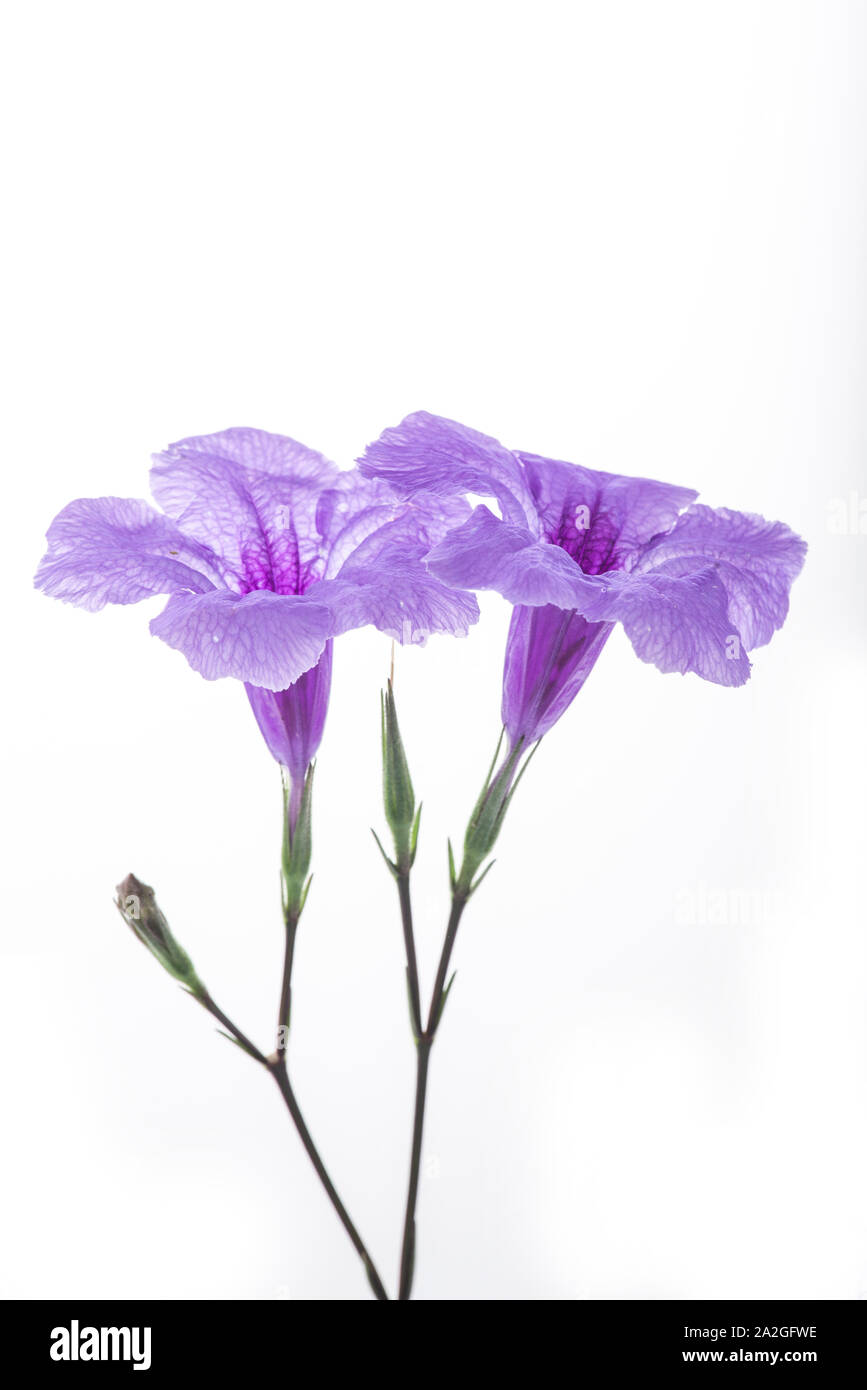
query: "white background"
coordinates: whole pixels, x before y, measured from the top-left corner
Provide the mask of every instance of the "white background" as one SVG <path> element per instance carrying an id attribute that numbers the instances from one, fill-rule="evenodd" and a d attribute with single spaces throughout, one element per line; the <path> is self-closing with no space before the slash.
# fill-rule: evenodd
<path id="1" fill-rule="evenodd" d="M 51 516 L 76 495 L 146 495 L 148 454 L 179 437 L 245 423 L 291 434 L 347 465 L 382 428 L 418 407 L 457 417 L 520 448 L 698 487 L 706 500 L 785 519 L 811 543 L 788 621 L 738 692 L 655 671 L 616 633 L 577 702 L 542 747 L 502 836 L 497 866 L 468 912 L 455 955 L 459 972 L 433 1059 L 415 1289 L 425 1299 L 867 1296 L 867 950 L 864 933 L 866 537 L 834 507 L 865 499 L 865 6 L 838 0 L 731 3 L 79 3 L 13 4 L 4 19 L 4 636 L 2 959 L 2 1291 L 9 1296 L 366 1298 L 366 1280 L 308 1165 L 275 1090 L 135 943 L 112 908 L 112 888 L 130 868 L 151 884 L 214 995 L 266 1047 L 280 987 L 279 781 L 237 684 L 207 684 L 146 630 L 159 601 L 93 616 L 34 595 L 29 584 Z M 317 786 L 315 880 L 298 947 L 291 1059 L 299 1095 L 331 1168 L 390 1285 L 395 1284 L 414 1075 L 396 904 L 367 827 L 379 825 L 377 694 L 388 669 L 389 642 L 367 631 L 341 639 Z M 505 605 L 492 595 L 472 636 L 397 655 L 397 691 L 417 789 L 426 805 L 416 887 L 423 965 L 429 982 L 446 916 L 445 834 L 460 835 L 497 733 Z"/>

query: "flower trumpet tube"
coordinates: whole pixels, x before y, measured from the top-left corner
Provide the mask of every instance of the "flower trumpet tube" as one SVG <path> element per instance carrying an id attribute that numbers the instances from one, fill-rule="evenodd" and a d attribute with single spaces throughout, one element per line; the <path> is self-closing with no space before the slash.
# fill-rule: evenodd
<path id="1" fill-rule="evenodd" d="M 316 663 L 283 691 L 274 691 L 246 684 L 246 692 L 258 726 L 272 755 L 285 771 L 289 786 L 288 813 L 290 827 L 294 829 L 300 810 L 305 780 L 322 740 L 330 696 L 333 656 L 333 640 L 329 639 Z"/>

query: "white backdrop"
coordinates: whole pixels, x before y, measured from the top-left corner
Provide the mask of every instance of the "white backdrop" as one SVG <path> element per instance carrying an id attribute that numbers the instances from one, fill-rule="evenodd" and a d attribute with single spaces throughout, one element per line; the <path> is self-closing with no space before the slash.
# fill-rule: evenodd
<path id="1" fill-rule="evenodd" d="M 2 1291 L 8 1296 L 366 1298 L 366 1280 L 308 1165 L 275 1090 L 137 946 L 112 907 L 112 888 L 130 868 L 151 884 L 213 993 L 244 1028 L 268 1046 L 280 984 L 279 780 L 237 684 L 207 684 L 146 630 L 158 602 L 92 616 L 34 595 L 29 586 L 50 517 L 76 495 L 146 495 L 148 453 L 182 436 L 245 423 L 291 434 L 348 465 L 381 428 L 417 408 L 448 414 L 528 450 L 699 487 L 704 499 L 786 519 L 811 545 L 787 623 L 737 692 L 644 667 L 618 632 L 571 710 L 540 750 L 503 833 L 497 866 L 468 911 L 456 953 L 458 976 L 433 1058 L 415 1293 L 427 1298 L 867 1297 L 867 965 L 863 905 L 865 822 L 865 465 L 865 5 L 838 0 L 722 3 L 81 3 L 7 9 L 0 98 L 5 106 L 5 614 L 2 1024 Z M 315 879 L 298 946 L 292 1057 L 299 1096 L 335 1177 L 392 1287 L 398 1256 L 414 1080 L 394 894 L 367 829 L 380 824 L 377 706 L 390 644 L 368 631 L 341 639 L 317 785 Z M 397 655 L 397 695 L 424 819 L 417 883 L 422 960 L 429 986 L 446 912 L 445 835 L 460 835 L 497 733 L 505 604 L 491 596 L 471 637 Z"/>

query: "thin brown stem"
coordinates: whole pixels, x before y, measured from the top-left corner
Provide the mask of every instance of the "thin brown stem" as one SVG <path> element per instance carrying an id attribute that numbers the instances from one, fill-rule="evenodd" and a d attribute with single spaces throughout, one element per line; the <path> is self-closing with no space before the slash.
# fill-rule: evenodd
<path id="1" fill-rule="evenodd" d="M 453 895 L 452 906 L 432 994 L 426 1028 L 417 1033 L 417 1068 L 410 1169 L 403 1235 L 398 1297 L 401 1302 L 410 1298 L 414 1270 L 415 1248 L 415 1216 L 418 1194 L 430 1054 L 439 1024 L 447 990 L 446 979 L 459 925 L 468 896 L 457 888 Z"/>
<path id="2" fill-rule="evenodd" d="M 414 934 L 410 887 L 410 871 L 409 868 L 396 874 L 407 963 L 407 981 L 411 1016 L 414 1035 L 418 1040 L 422 1031 L 421 1007 L 419 978 Z"/>
<path id="3" fill-rule="evenodd" d="M 373 1262 L 332 1181 L 315 1145 L 297 1101 L 287 1071 L 284 1053 L 269 1058 L 266 1063 L 280 1091 L 304 1147 L 328 1197 L 355 1249 L 364 1265 L 368 1280 L 378 1301 L 388 1301 L 388 1296 Z"/>
<path id="4" fill-rule="evenodd" d="M 298 916 L 287 912 L 285 926 L 286 931 L 283 972 L 278 1018 L 277 1050 L 285 1051 L 291 1011 L 291 987 L 295 945 L 298 923 Z"/>

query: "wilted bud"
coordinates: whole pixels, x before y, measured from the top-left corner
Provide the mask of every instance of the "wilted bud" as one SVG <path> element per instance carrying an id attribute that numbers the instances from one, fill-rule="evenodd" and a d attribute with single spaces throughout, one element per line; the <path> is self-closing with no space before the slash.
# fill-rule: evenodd
<path id="1" fill-rule="evenodd" d="M 165 917 L 156 902 L 154 890 L 131 874 L 116 888 L 116 904 L 123 918 L 138 938 L 150 951 L 168 973 L 187 987 L 197 997 L 204 996 L 204 989 L 196 974 L 190 959 L 173 937 Z"/>
<path id="2" fill-rule="evenodd" d="M 382 745 L 384 806 L 386 819 L 393 836 L 395 852 L 395 868 L 404 874 L 411 867 L 415 856 L 420 808 L 416 809 L 414 792 L 398 723 L 392 684 L 390 680 L 382 697 Z"/>

